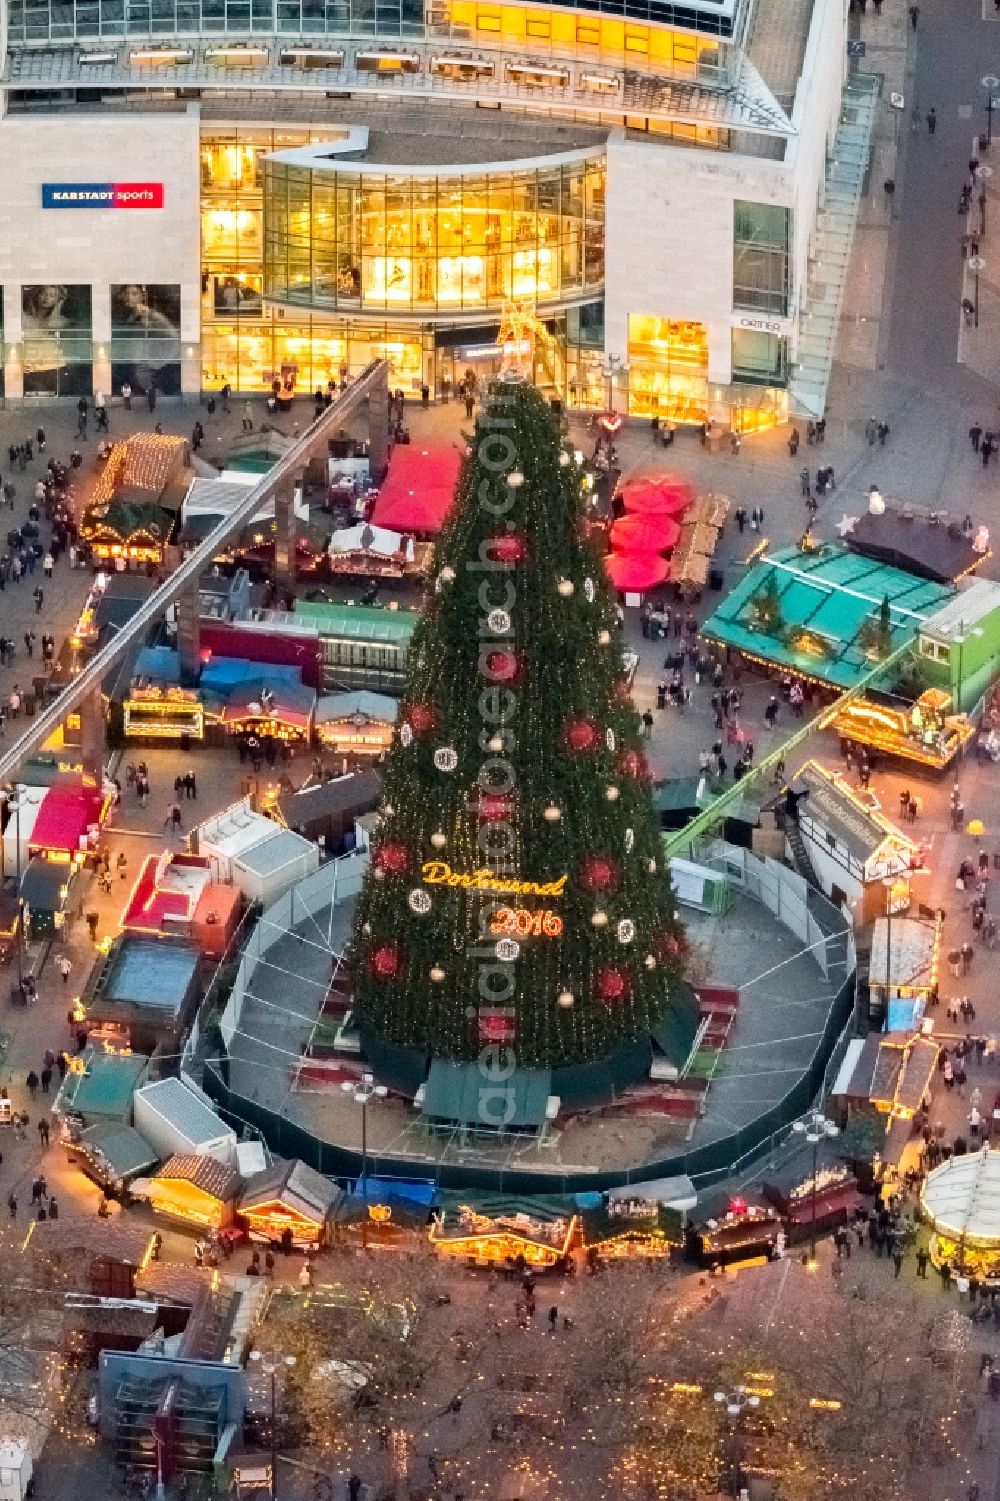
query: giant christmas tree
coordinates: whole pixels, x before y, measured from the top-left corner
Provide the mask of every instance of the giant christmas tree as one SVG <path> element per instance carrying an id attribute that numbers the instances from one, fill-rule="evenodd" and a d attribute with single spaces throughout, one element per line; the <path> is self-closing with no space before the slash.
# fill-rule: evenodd
<path id="1" fill-rule="evenodd" d="M 535 389 L 515 379 L 500 379 L 485 400 L 460 480 L 455 507 L 436 548 L 434 595 L 414 634 L 399 725 L 385 768 L 385 807 L 360 903 L 353 955 L 356 1004 L 363 1034 L 448 1059 L 473 1059 L 489 1040 L 509 1043 L 519 1065 L 554 1068 L 608 1059 L 661 1025 L 670 1006 L 686 1004 L 677 993 L 683 946 L 657 836 L 637 718 L 624 682 L 621 643 L 599 556 L 587 538 L 580 470 L 561 440 L 554 418 Z"/>

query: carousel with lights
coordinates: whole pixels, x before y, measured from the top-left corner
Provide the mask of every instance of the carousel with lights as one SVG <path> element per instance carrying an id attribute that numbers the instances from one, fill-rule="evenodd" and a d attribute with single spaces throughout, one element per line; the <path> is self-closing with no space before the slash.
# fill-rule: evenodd
<path id="1" fill-rule="evenodd" d="M 615 618 L 600 556 L 589 540 L 580 470 L 542 396 L 514 372 L 498 381 L 483 404 L 452 512 L 435 548 L 433 598 L 412 636 L 406 692 L 385 766 L 385 803 L 358 909 L 352 956 L 355 1002 L 365 1056 L 378 1077 L 406 1093 L 421 1083 L 424 1118 L 473 1122 L 499 1130 L 544 1120 L 547 1102 L 593 1103 L 649 1074 L 651 1035 L 670 1021 L 679 1054 L 690 1047 L 698 1025 L 696 1002 L 680 986 L 685 948 L 661 854 L 637 714 L 629 698 Z"/>

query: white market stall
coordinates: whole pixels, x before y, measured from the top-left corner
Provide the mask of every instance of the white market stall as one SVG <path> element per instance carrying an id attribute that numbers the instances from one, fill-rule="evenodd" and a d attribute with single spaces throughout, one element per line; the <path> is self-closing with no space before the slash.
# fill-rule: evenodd
<path id="1" fill-rule="evenodd" d="M 176 1155 L 208 1156 L 228 1165 L 236 1165 L 237 1134 L 189 1088 L 179 1079 L 171 1077 L 148 1085 L 136 1091 L 133 1100 L 134 1126 L 163 1160 Z"/>
<path id="2" fill-rule="evenodd" d="M 253 810 L 247 798 L 197 828 L 191 838 L 191 847 L 211 861 L 219 881 L 237 886 L 249 900 L 274 901 L 319 866 L 319 849 L 313 842 L 282 828 L 273 820 Z"/>

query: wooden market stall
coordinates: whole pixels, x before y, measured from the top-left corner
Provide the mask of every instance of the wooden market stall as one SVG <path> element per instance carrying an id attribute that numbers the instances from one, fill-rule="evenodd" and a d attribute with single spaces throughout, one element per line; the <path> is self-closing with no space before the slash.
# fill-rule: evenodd
<path id="1" fill-rule="evenodd" d="M 332 1211 L 340 1196 L 340 1191 L 332 1181 L 297 1159 L 292 1161 L 276 1162 L 262 1174 L 256 1175 L 248 1181 L 238 1202 L 237 1213 L 245 1223 L 251 1239 L 275 1245 L 287 1244 L 299 1249 L 320 1249 L 329 1239 Z"/>
<path id="2" fill-rule="evenodd" d="M 761 1206 L 738 1199 L 731 1201 L 727 1211 L 691 1226 L 688 1232 L 688 1251 L 703 1268 L 718 1269 L 724 1266 L 753 1264 L 773 1258 L 783 1230 L 776 1209 L 770 1205 Z"/>
<path id="3" fill-rule="evenodd" d="M 399 700 L 391 696 L 366 690 L 348 692 L 321 696 L 317 702 L 315 716 L 315 734 L 319 743 L 339 756 L 375 758 L 383 756 L 391 744 L 399 708 Z"/>
<path id="4" fill-rule="evenodd" d="M 611 1199 L 598 1206 L 581 1209 L 581 1231 L 589 1265 L 595 1267 L 606 1261 L 664 1259 L 684 1242 L 683 1216 L 676 1210 L 655 1200 L 637 1199 Z"/>
<path id="5" fill-rule="evenodd" d="M 154 1212 L 176 1221 L 217 1230 L 232 1224 L 241 1180 L 235 1168 L 206 1155 L 179 1154 L 170 1158 L 153 1178 L 135 1181 L 132 1186 L 133 1196 L 147 1198 Z"/>
<path id="6" fill-rule="evenodd" d="M 123 704 L 125 736 L 131 740 L 182 741 L 203 739 L 205 732 L 205 710 L 198 690 L 175 685 L 146 682 L 134 682 Z"/>
<path id="7" fill-rule="evenodd" d="M 561 1268 L 572 1249 L 579 1241 L 580 1219 L 570 1200 L 558 1197 L 476 1199 L 474 1204 L 460 1194 L 450 1193 L 442 1196 L 442 1202 L 432 1221 L 429 1236 L 430 1243 L 440 1256 L 460 1258 L 475 1266 L 501 1265 L 513 1270 L 522 1266 L 537 1271 Z"/>

